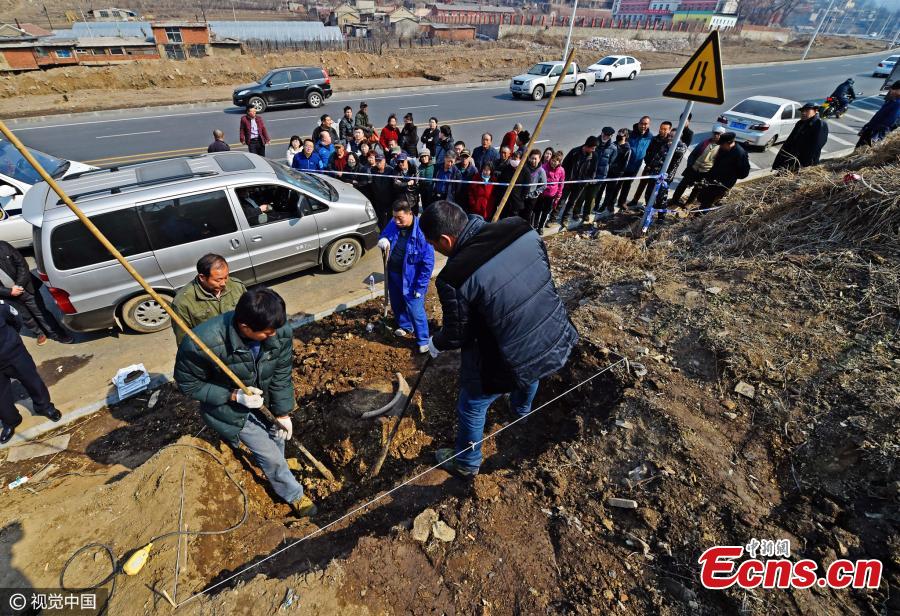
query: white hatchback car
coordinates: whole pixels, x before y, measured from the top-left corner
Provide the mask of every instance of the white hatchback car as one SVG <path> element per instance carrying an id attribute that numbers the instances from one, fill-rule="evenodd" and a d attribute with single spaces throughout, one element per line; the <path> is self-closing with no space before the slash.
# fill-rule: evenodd
<path id="1" fill-rule="evenodd" d="M 32 243 L 32 226 L 21 217 L 24 194 L 35 184 L 42 181 L 39 175 L 9 141 L 0 139 L 0 239 L 9 243 L 18 248 L 29 247 Z M 45 153 L 29 148 L 32 155 L 55 180 L 97 168 L 86 164 L 57 158 Z"/>
<path id="2" fill-rule="evenodd" d="M 801 103 L 787 99 L 765 96 L 753 96 L 742 101 L 718 117 L 718 122 L 735 134 L 738 140 L 751 145 L 767 148 L 787 138 L 800 116 Z"/>
<path id="3" fill-rule="evenodd" d="M 610 55 L 599 60 L 587 68 L 587 70 L 594 73 L 597 81 L 609 81 L 612 79 L 627 79 L 632 80 L 641 72 L 641 63 L 635 58 L 630 56 L 616 55 Z"/>

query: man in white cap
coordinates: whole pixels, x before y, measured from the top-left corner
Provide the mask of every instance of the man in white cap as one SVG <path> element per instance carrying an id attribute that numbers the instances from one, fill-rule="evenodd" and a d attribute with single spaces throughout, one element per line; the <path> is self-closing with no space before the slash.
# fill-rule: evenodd
<path id="1" fill-rule="evenodd" d="M 706 175 L 712 168 L 718 149 L 719 137 L 727 131 L 723 126 L 718 125 L 713 128 L 711 136 L 699 144 L 688 157 L 687 163 L 681 179 L 673 195 L 673 204 L 681 206 L 691 205 L 695 197 L 693 190 L 687 200 L 683 200 L 683 195 L 687 189 L 702 181 Z"/>

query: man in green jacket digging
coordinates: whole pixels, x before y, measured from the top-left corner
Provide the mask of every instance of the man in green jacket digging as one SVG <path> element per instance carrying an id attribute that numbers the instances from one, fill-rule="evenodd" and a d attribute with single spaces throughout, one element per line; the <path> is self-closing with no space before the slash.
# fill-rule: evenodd
<path id="1" fill-rule="evenodd" d="M 316 508 L 288 467 L 284 454 L 285 441 L 292 437 L 292 423 L 289 415 L 295 404 L 292 375 L 292 330 L 287 321 L 284 300 L 272 290 L 264 288 L 244 292 L 234 310 L 206 321 L 195 328 L 194 332 L 250 389 L 251 395 L 244 394 L 188 337 L 179 345 L 174 372 L 176 383 L 184 394 L 200 402 L 203 421 L 235 448 L 242 442 L 250 450 L 277 495 L 290 504 L 298 518 L 316 515 Z M 276 424 L 271 425 L 253 410 L 266 405 L 276 419 Z"/>
<path id="2" fill-rule="evenodd" d="M 211 318 L 233 310 L 239 299 L 247 289 L 240 280 L 229 276 L 229 266 L 224 257 L 213 253 L 203 256 L 197 263 L 197 276 L 188 284 L 179 290 L 172 303 L 174 310 L 188 325 L 191 329 Z M 180 345 L 186 334 L 173 320 L 173 327 L 176 340 L 176 345 Z"/>

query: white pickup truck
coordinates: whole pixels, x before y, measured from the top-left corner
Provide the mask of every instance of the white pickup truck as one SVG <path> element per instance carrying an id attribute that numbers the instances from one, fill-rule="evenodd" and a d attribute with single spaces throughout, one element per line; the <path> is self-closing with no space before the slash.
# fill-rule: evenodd
<path id="1" fill-rule="evenodd" d="M 510 92 L 514 98 L 528 97 L 535 101 L 539 101 L 554 88 L 564 66 L 564 62 L 552 61 L 535 64 L 527 73 L 512 78 L 510 84 Z M 596 75 L 591 72 L 580 72 L 576 64 L 572 63 L 563 81 L 560 91 L 569 91 L 576 96 L 583 95 L 587 86 L 595 85 Z"/>

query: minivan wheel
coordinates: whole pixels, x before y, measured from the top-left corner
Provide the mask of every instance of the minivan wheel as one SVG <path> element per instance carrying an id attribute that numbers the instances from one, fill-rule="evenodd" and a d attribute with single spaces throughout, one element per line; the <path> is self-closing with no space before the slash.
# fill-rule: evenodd
<path id="1" fill-rule="evenodd" d="M 323 102 L 323 98 L 321 93 L 317 92 L 310 92 L 307 97 L 307 103 L 309 107 L 313 108 L 317 108 L 321 106 Z"/>
<path id="2" fill-rule="evenodd" d="M 128 328 L 138 333 L 154 333 L 170 327 L 171 323 L 168 313 L 149 295 L 145 293 L 130 299 L 123 304 L 121 310 L 121 316 L 124 323 Z"/>
<path id="3" fill-rule="evenodd" d="M 250 98 L 248 102 L 248 106 L 253 108 L 259 113 L 264 112 L 267 106 L 265 100 L 261 97 L 255 96 Z"/>
<path id="4" fill-rule="evenodd" d="M 539 85 L 535 87 L 532 93 L 532 100 L 539 101 L 543 99 L 545 92 L 544 86 Z"/>
<path id="5" fill-rule="evenodd" d="M 340 239 L 331 244 L 327 250 L 325 257 L 325 262 L 328 269 L 335 273 L 339 273 L 347 271 L 353 267 L 360 259 L 362 254 L 362 247 L 359 241 L 349 237 Z"/>

